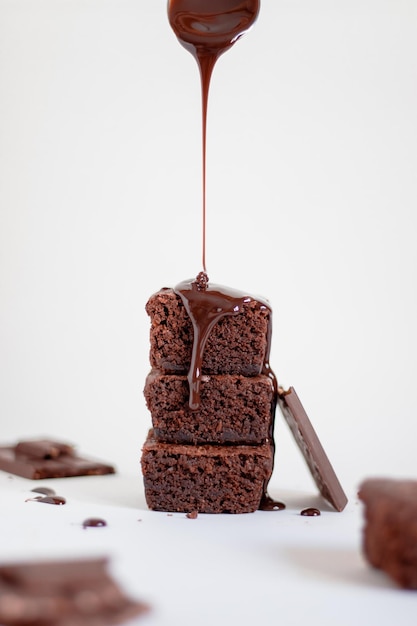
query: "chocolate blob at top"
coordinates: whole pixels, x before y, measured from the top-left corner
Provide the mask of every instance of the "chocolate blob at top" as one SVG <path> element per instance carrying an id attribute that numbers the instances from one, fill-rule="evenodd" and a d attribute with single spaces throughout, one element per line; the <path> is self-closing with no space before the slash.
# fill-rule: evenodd
<path id="1" fill-rule="evenodd" d="M 169 22 L 180 43 L 191 53 L 198 63 L 201 80 L 202 106 L 202 268 L 206 273 L 206 137 L 208 98 L 211 76 L 217 59 L 235 43 L 254 23 L 260 10 L 260 0 L 168 0 L 168 16 Z"/>
<path id="2" fill-rule="evenodd" d="M 260 6 L 260 0 L 168 0 L 168 15 L 170 24 L 181 44 L 199 60 L 204 56 L 210 56 L 215 57 L 214 61 L 224 52 L 232 46 L 254 23 L 258 15 Z"/>
<path id="3" fill-rule="evenodd" d="M 237 290 L 222 286 L 209 283 L 209 278 L 205 272 L 200 272 L 194 280 L 181 282 L 173 289 L 181 298 L 192 323 L 194 335 L 190 367 L 188 372 L 189 394 L 189 406 L 191 410 L 197 410 L 200 405 L 200 385 L 202 373 L 202 366 L 205 346 L 213 326 L 223 317 L 241 313 L 245 304 L 253 300 L 251 296 Z M 262 373 L 269 376 L 272 380 L 277 394 L 277 382 L 269 364 L 272 330 L 272 311 L 267 302 L 261 302 L 257 299 L 261 306 L 269 310 L 270 316 L 268 327 L 267 348 L 262 369 Z"/>

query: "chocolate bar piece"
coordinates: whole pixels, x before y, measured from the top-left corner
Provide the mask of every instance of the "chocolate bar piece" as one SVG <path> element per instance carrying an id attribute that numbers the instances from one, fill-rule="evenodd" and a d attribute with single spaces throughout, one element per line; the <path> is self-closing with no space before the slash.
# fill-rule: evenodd
<path id="1" fill-rule="evenodd" d="M 57 478 L 90 475 L 102 475 L 115 473 L 115 469 L 110 465 L 97 461 L 87 459 L 77 456 L 73 446 L 64 443 L 44 439 L 40 440 L 31 440 L 18 442 L 15 446 L 0 446 L 0 470 L 31 479 L 38 479 Z"/>
<path id="2" fill-rule="evenodd" d="M 348 501 L 333 468 L 303 407 L 293 387 L 291 387 L 286 391 L 280 387 L 278 395 L 278 403 L 282 412 L 303 455 L 321 495 L 339 512 L 344 509 Z"/>
<path id="3" fill-rule="evenodd" d="M 364 556 L 371 565 L 383 571 L 402 588 L 417 590 L 417 552 L 416 548 L 417 526 L 417 480 L 411 480 L 380 478 L 369 478 L 360 485 L 359 496 L 364 505 L 365 524 L 363 530 L 362 547 Z"/>
<path id="4" fill-rule="evenodd" d="M 107 572 L 107 559 L 100 558 L 85 560 L 51 561 L 13 563 L 0 566 L 0 623 L 5 626 L 19 626 L 24 625 L 41 626 L 85 626 L 118 624 L 148 611 L 149 607 L 145 603 L 128 598 L 113 580 Z"/>

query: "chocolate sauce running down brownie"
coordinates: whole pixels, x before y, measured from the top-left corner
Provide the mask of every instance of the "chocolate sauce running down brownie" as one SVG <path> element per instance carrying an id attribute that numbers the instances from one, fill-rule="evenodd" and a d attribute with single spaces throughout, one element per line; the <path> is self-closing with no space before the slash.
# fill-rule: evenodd
<path id="1" fill-rule="evenodd" d="M 365 523 L 363 533 L 363 554 L 372 566 L 382 570 L 394 580 L 400 587 L 408 589 L 417 589 L 417 480 L 405 480 L 382 478 L 369 478 L 362 483 L 359 490 L 359 496 L 364 505 Z"/>
<path id="2" fill-rule="evenodd" d="M 227 315 L 218 320 L 208 337 L 203 359 L 203 371 L 207 374 L 239 374 L 252 377 L 261 373 L 267 349 L 267 332 L 270 315 L 270 309 L 263 303 L 249 297 L 247 302 L 242 302 L 241 313 L 237 315 Z M 151 320 L 150 339 L 150 363 L 152 367 L 170 373 L 187 373 L 191 362 L 194 336 L 193 325 L 180 295 L 172 289 L 163 288 L 147 301 L 146 310 Z"/>
<path id="3" fill-rule="evenodd" d="M 201 383 L 199 409 L 191 410 L 189 406 L 189 387 L 186 375 L 166 374 L 153 369 L 146 379 L 144 393 L 148 407 L 151 413 L 155 437 L 162 442 L 203 444 L 208 443 L 222 444 L 226 443 L 263 444 L 270 435 L 271 413 L 274 401 L 274 385 L 270 378 L 264 375 L 249 377 L 239 375 L 203 375 Z"/>

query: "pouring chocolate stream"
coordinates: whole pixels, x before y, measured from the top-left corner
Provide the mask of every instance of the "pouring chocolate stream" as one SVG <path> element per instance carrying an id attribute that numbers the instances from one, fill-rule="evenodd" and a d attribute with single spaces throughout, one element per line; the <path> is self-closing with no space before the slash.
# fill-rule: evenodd
<path id="1" fill-rule="evenodd" d="M 181 45 L 193 55 L 199 66 L 201 81 L 202 107 L 202 247 L 202 268 L 206 273 L 206 139 L 207 115 L 209 88 L 213 69 L 219 57 L 230 48 L 254 23 L 258 15 L 260 7 L 260 0 L 168 0 L 168 14 L 169 22 Z"/>

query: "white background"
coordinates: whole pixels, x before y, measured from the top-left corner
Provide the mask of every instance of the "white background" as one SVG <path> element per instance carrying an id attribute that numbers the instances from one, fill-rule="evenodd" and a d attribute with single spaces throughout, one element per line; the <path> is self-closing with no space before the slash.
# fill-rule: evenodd
<path id="1" fill-rule="evenodd" d="M 417 194 L 417 4 L 412 0 L 264 0 L 256 26 L 219 61 L 214 71 L 209 101 L 207 265 L 210 280 L 269 298 L 275 312 L 271 364 L 282 385 L 295 387 L 352 503 L 346 513 L 321 516 L 323 538 L 337 546 L 336 562 L 341 563 L 346 541 L 354 560 L 360 536 L 360 514 L 355 495 L 361 480 L 373 475 L 416 477 L 417 269 L 416 222 Z M 73 442 L 84 451 L 116 464 L 122 484 L 104 501 L 139 509 L 154 522 L 152 540 L 160 541 L 161 517 L 146 511 L 139 466 L 140 450 L 151 422 L 141 393 L 148 368 L 148 321 L 144 308 L 150 293 L 195 275 L 201 268 L 201 120 L 199 75 L 195 61 L 177 42 L 166 17 L 166 0 L 0 0 L 0 432 L 2 443 L 44 435 Z M 316 490 L 279 414 L 276 425 L 277 459 L 271 489 L 299 507 L 298 492 L 314 497 Z M 258 523 L 266 517 L 256 514 L 249 517 L 205 522 L 205 538 Z M 360 578 L 337 587 L 343 599 L 354 589 L 362 599 L 370 597 Z M 406 623 L 411 597 L 394 592 L 395 607 Z M 281 601 L 275 599 L 274 610 L 266 603 L 266 615 L 278 619 Z M 157 604 L 164 601 L 149 582 L 148 596 Z M 238 618 L 251 624 L 252 613 L 247 606 Z M 328 557 L 327 583 L 332 580 L 332 558 Z M 322 608 L 321 624 L 334 623 Z M 86 497 L 101 499 L 88 485 Z M 382 612 L 392 625 L 392 614 L 386 606 Z M 222 622 L 218 612 L 206 623 Z M 73 490 L 81 498 L 85 483 Z"/>

